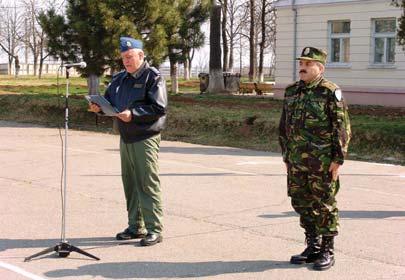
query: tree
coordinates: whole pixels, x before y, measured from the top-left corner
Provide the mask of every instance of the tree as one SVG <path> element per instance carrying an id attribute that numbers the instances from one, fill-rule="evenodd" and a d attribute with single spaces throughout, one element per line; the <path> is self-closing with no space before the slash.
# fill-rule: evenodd
<path id="1" fill-rule="evenodd" d="M 270 46 L 274 46 L 275 36 L 275 8 L 273 4 L 273 0 L 261 0 L 260 13 L 260 29 L 261 33 L 259 47 L 259 65 L 258 70 L 259 78 L 259 82 L 264 82 L 264 56 L 266 48 Z"/>
<path id="2" fill-rule="evenodd" d="M 185 10 L 186 6 L 185 2 L 175 4 L 176 9 L 170 9 L 169 5 L 165 8 L 167 8 L 165 15 L 159 20 L 162 22 L 166 22 L 165 26 L 167 45 L 167 49 L 170 66 L 171 88 L 171 92 L 176 93 L 179 91 L 178 84 L 178 63 L 182 60 L 181 39 L 179 33 L 180 26 L 182 22 L 181 12 Z M 168 16 L 166 19 L 166 14 Z"/>
<path id="3" fill-rule="evenodd" d="M 270 66 L 274 63 L 273 54 L 274 54 L 275 36 L 275 13 L 274 0 L 248 0 L 239 5 L 240 10 L 236 18 L 239 40 L 240 69 L 242 69 L 242 48 L 248 48 L 249 52 L 249 80 L 252 81 L 256 79 L 261 83 L 264 79 L 264 74 L 265 58 L 266 54 L 270 54 Z"/>
<path id="4" fill-rule="evenodd" d="M 213 0 L 212 3 L 210 15 L 210 48 L 209 71 L 209 82 L 208 91 L 211 93 L 218 93 L 224 91 L 224 84 L 223 73 L 221 63 L 221 10 L 221 6 L 217 4 L 215 0 Z"/>
<path id="5" fill-rule="evenodd" d="M 222 21 L 221 25 L 222 29 L 221 28 L 222 36 L 222 40 L 223 60 L 223 71 L 226 72 L 229 70 L 229 58 L 230 60 L 229 53 L 228 37 L 227 30 L 227 26 L 228 4 L 228 0 L 222 0 L 218 1 L 222 4 Z"/>
<path id="6" fill-rule="evenodd" d="M 208 0 L 178 0 L 176 1 L 172 1 L 166 5 L 162 6 L 164 10 L 161 17 L 156 21 L 166 27 L 165 28 L 167 45 L 167 52 L 170 64 L 171 90 L 174 94 L 178 92 L 178 64 L 183 62 L 185 73 L 185 79 L 189 78 L 189 71 L 193 55 L 192 53 L 194 49 L 202 46 L 204 42 L 204 35 L 201 30 L 201 25 L 208 17 Z"/>
<path id="7" fill-rule="evenodd" d="M 190 77 L 191 65 L 194 57 L 194 53 L 195 49 L 201 48 L 204 44 L 205 40 L 205 36 L 201 29 L 202 24 L 208 19 L 209 15 L 210 4 L 209 0 L 198 0 L 183 13 L 183 18 L 182 23 L 180 27 L 179 34 L 182 41 L 182 57 L 184 68 L 184 77 L 187 81 Z"/>
<path id="8" fill-rule="evenodd" d="M 402 46 L 405 51 L 405 0 L 392 0 L 392 4 L 398 7 L 402 8 L 402 15 L 398 20 L 398 25 L 397 38 L 398 44 Z"/>
<path id="9" fill-rule="evenodd" d="M 244 23 L 245 23 L 243 19 L 247 18 L 248 13 L 248 9 L 245 8 L 247 4 L 243 1 L 237 0 L 228 0 L 227 11 L 228 18 L 226 32 L 227 32 L 227 36 L 229 43 L 229 58 L 228 71 L 233 72 L 234 64 L 234 51 L 237 38 L 241 36 L 241 30 Z"/>
<path id="10" fill-rule="evenodd" d="M 50 55 L 60 58 L 64 61 L 78 61 L 83 60 L 87 63 L 87 67 L 83 69 L 79 69 L 80 73 L 88 79 L 89 94 L 98 94 L 99 78 L 105 71 L 107 67 L 117 61 L 118 53 L 118 37 L 123 34 L 139 38 L 140 36 L 132 22 L 124 17 L 119 18 L 119 21 L 114 20 L 114 14 L 106 1 L 88 0 L 68 0 L 66 7 L 66 16 L 57 14 L 54 8 L 40 14 L 39 19 L 42 27 L 48 38 L 47 43 L 47 47 Z"/>
<path id="11" fill-rule="evenodd" d="M 45 46 L 45 34 L 40 25 L 39 18 L 38 18 L 41 11 L 37 0 L 24 0 L 22 2 L 25 10 L 24 15 L 25 20 L 24 21 L 24 31 L 20 37 L 20 40 L 30 49 L 32 56 L 33 60 L 34 76 L 38 75 L 37 74 L 37 68 L 39 78 L 41 78 L 42 73 L 43 61 L 47 58 L 49 54 L 45 54 L 44 50 Z M 38 61 L 39 63 L 39 70 L 38 67 Z"/>
<path id="12" fill-rule="evenodd" d="M 178 0 L 170 1 L 172 0 L 134 0 L 130 1 L 124 0 L 106 0 L 106 6 L 110 15 L 105 18 L 107 29 L 112 39 L 116 40 L 124 34 L 131 35 L 124 30 L 132 30 L 135 35 L 143 40 L 144 44 L 144 50 L 148 61 L 153 65 L 157 67 L 162 63 L 167 56 L 167 34 L 165 29 L 167 20 L 170 20 L 171 10 L 175 9 Z"/>
<path id="13" fill-rule="evenodd" d="M 21 32 L 22 20 L 22 16 L 17 7 L 15 2 L 13 6 L 7 6 L 1 7 L 0 16 L 0 47 L 3 51 L 7 53 L 8 57 L 9 73 L 7 74 L 11 74 L 11 70 L 13 62 L 17 56 L 18 50 L 20 46 L 19 35 L 20 30 Z"/>
<path id="14" fill-rule="evenodd" d="M 257 54 L 255 41 L 256 37 L 255 8 L 255 0 L 249 0 L 250 15 L 250 19 L 249 46 L 249 59 L 250 63 L 249 68 L 249 81 L 253 81 L 256 77 L 256 76 Z"/>

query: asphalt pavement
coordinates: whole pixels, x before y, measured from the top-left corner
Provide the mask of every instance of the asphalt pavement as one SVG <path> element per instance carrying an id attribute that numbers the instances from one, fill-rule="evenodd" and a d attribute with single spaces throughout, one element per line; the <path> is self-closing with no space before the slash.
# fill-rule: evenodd
<path id="1" fill-rule="evenodd" d="M 204 146 L 177 142 L 162 141 L 159 160 L 165 216 L 164 242 L 150 247 L 140 247 L 139 241 L 119 242 L 114 239 L 115 234 L 126 227 L 126 210 L 120 175 L 119 136 L 92 132 L 68 130 L 66 217 L 65 236 L 69 243 L 101 259 L 97 261 L 73 251 L 66 259 L 51 253 L 24 263 L 24 258 L 58 244 L 61 238 L 62 225 L 61 188 L 62 144 L 59 129 L 0 121 L 0 279 L 227 279 L 405 279 L 405 166 L 351 161 L 346 161 L 341 171 L 341 189 L 337 197 L 341 220 L 341 229 L 336 241 L 336 264 L 332 269 L 323 272 L 313 271 L 310 265 L 289 265 L 290 255 L 302 252 L 304 245 L 304 235 L 286 192 L 286 171 L 279 154 L 223 147 Z"/>

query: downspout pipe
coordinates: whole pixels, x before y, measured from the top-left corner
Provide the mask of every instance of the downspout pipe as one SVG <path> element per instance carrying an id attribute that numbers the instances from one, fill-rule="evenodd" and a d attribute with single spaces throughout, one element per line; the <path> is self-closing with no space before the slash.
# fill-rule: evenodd
<path id="1" fill-rule="evenodd" d="M 294 35 L 293 42 L 293 73 L 292 78 L 293 76 L 293 81 L 296 81 L 297 79 L 297 65 L 296 61 L 297 53 L 297 20 L 298 14 L 297 9 L 295 4 L 296 2 L 296 0 L 292 0 L 293 21 L 294 30 L 293 31 L 293 37 Z"/>

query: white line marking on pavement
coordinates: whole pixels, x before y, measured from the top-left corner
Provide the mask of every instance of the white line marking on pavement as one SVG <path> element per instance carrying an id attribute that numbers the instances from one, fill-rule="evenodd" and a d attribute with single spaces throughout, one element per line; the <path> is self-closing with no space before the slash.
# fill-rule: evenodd
<path id="1" fill-rule="evenodd" d="M 0 260 L 0 267 L 1 267 L 14 272 L 18 274 L 22 275 L 30 279 L 37 280 L 44 280 L 46 279 L 39 276 L 35 275 L 20 268 L 16 266 L 2 262 Z"/>
<path id="2" fill-rule="evenodd" d="M 235 164 L 238 165 L 253 165 L 270 164 L 281 164 L 280 161 L 251 161 L 242 161 Z"/>
<path id="3" fill-rule="evenodd" d="M 101 151 L 87 150 L 75 148 L 68 148 L 68 153 L 69 151 L 74 152 L 88 153 L 93 154 L 105 154 L 106 152 L 105 150 Z M 62 146 L 47 144 L 43 144 L 42 146 L 46 147 L 50 147 L 60 149 L 61 147 Z M 117 152 L 118 154 L 118 149 Z"/>
<path id="4" fill-rule="evenodd" d="M 178 161 L 161 159 L 161 160 L 158 161 L 162 162 L 186 166 L 197 167 L 201 169 L 202 168 L 214 170 L 223 172 L 227 172 L 236 174 L 247 175 L 253 175 L 258 176 L 261 174 L 248 172 L 239 171 L 228 169 L 223 168 L 211 167 L 204 165 L 191 163 Z"/>
<path id="5" fill-rule="evenodd" d="M 402 165 L 396 164 L 380 163 L 374 162 L 358 161 L 359 162 L 370 165 L 388 166 L 389 167 L 399 167 Z M 352 162 L 357 162 L 354 160 L 349 160 Z"/>
<path id="6" fill-rule="evenodd" d="M 405 196 L 404 195 L 396 194 L 385 192 L 375 190 L 366 188 L 358 187 L 350 187 L 350 189 L 356 189 L 364 191 L 372 192 L 376 193 L 390 196 L 403 197 L 405 198 Z"/>

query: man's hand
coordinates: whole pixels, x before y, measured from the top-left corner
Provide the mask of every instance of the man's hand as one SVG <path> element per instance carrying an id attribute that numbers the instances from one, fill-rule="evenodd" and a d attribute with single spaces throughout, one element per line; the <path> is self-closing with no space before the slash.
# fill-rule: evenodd
<path id="1" fill-rule="evenodd" d="M 125 122 L 130 122 L 132 120 L 132 116 L 131 111 L 127 109 L 128 110 L 125 110 L 121 112 L 117 115 L 118 118 Z"/>
<path id="2" fill-rule="evenodd" d="M 90 103 L 88 111 L 92 112 L 97 113 L 101 112 L 101 109 L 98 105 L 94 103 Z"/>
<path id="3" fill-rule="evenodd" d="M 337 164 L 339 163 L 332 162 L 329 168 L 329 172 L 333 173 L 332 174 L 332 177 L 333 181 L 336 181 L 338 177 L 338 170 L 341 165 Z"/>

